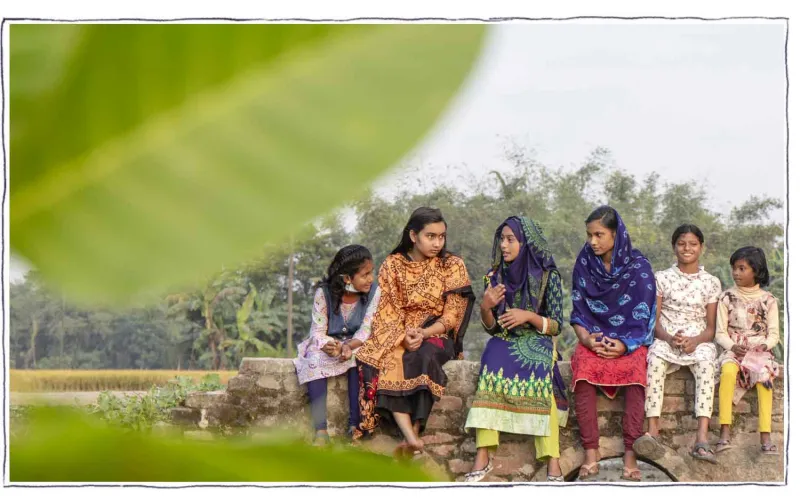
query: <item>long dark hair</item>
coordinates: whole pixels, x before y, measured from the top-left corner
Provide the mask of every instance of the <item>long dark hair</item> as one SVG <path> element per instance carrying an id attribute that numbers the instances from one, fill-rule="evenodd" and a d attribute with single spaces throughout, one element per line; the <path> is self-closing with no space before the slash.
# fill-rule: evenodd
<path id="1" fill-rule="evenodd" d="M 765 253 L 760 247 L 748 246 L 736 250 L 732 255 L 730 259 L 730 265 L 732 268 L 737 260 L 745 260 L 754 271 L 754 277 L 756 284 L 764 287 L 769 285 L 770 279 Z"/>
<path id="2" fill-rule="evenodd" d="M 340 312 L 341 299 L 345 291 L 344 275 L 351 277 L 356 274 L 365 262 L 373 260 L 371 253 L 367 248 L 361 245 L 354 244 L 343 247 L 337 252 L 328 268 L 326 276 L 322 280 L 317 286 L 327 285 L 329 290 L 333 307 L 336 314 Z M 366 295 L 362 294 L 361 300 L 366 302 Z"/>
<path id="3" fill-rule="evenodd" d="M 407 253 L 413 248 L 414 244 L 410 237 L 410 231 L 412 230 L 419 234 L 426 225 L 440 222 L 445 224 L 445 228 L 447 228 L 447 224 L 440 210 L 435 208 L 421 207 L 415 210 L 412 214 L 402 233 L 400 242 L 395 249 L 390 252 L 390 254 Z M 444 258 L 450 254 L 447 250 L 446 239 L 445 242 L 437 257 Z"/>

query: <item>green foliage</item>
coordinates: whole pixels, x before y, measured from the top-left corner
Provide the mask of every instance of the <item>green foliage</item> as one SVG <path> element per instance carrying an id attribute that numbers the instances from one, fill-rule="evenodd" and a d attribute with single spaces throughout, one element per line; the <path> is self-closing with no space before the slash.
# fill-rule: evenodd
<path id="1" fill-rule="evenodd" d="M 413 482 L 434 480 L 413 465 L 397 464 L 390 458 L 348 448 L 315 448 L 299 441 L 276 440 L 265 442 L 249 439 L 197 442 L 120 429 L 74 410 L 59 408 L 31 408 L 10 444 L 10 478 L 12 482 Z"/>
<path id="2" fill-rule="evenodd" d="M 508 215 L 523 214 L 537 220 L 542 226 L 562 275 L 564 291 L 571 290 L 572 270 L 576 256 L 584 242 L 584 219 L 594 207 L 607 203 L 617 208 L 627 224 L 634 245 L 650 259 L 655 270 L 665 269 L 675 261 L 671 243 L 672 231 L 681 224 L 691 222 L 698 225 L 706 235 L 706 251 L 701 261 L 706 270 L 720 278 L 725 287 L 732 286 L 728 258 L 736 248 L 746 245 L 760 245 L 770 257 L 770 272 L 774 279 L 769 289 L 778 297 L 783 313 L 783 226 L 768 219 L 769 211 L 782 207 L 780 201 L 769 198 L 752 198 L 726 216 L 711 211 L 705 187 L 692 182 L 680 183 L 663 183 L 655 173 L 640 179 L 616 168 L 609 151 L 601 149 L 592 152 L 580 166 L 574 170 L 554 169 L 538 163 L 533 152 L 512 144 L 506 150 L 507 170 L 489 173 L 475 184 L 472 195 L 461 193 L 446 186 L 437 186 L 425 193 L 400 192 L 394 200 L 384 200 L 371 196 L 356 205 L 358 220 L 355 240 L 371 249 L 381 260 L 399 240 L 401 230 L 414 208 L 425 204 L 441 208 L 448 223 L 448 247 L 464 258 L 480 302 L 483 292 L 482 277 L 489 267 L 492 241 L 495 229 Z M 488 338 L 482 331 L 476 307 L 465 339 L 466 357 L 477 361 Z M 568 291 L 564 296 L 564 325 L 558 341 L 559 349 L 567 359 L 577 341 L 569 324 L 571 303 Z"/>
<path id="3" fill-rule="evenodd" d="M 367 193 L 353 207 L 358 221 L 354 234 L 349 234 L 335 215 L 302 228 L 293 244 L 267 246 L 262 256 L 220 273 L 195 290 L 168 296 L 166 303 L 125 313 L 74 309 L 68 302 L 62 307 L 61 296 L 44 291 L 33 273 L 27 282 L 11 286 L 11 349 L 13 367 L 26 368 L 65 363 L 67 367 L 182 367 L 212 369 L 237 367 L 242 356 L 284 356 L 286 349 L 287 300 L 289 285 L 286 280 L 290 256 L 295 260 L 293 319 L 295 344 L 307 335 L 314 288 L 338 248 L 350 243 L 361 243 L 371 250 L 378 266 L 399 241 L 401 230 L 413 208 L 428 204 L 442 209 L 448 222 L 448 247 L 464 258 L 479 300 L 483 294 L 482 277 L 489 265 L 492 240 L 496 227 L 510 214 L 524 214 L 540 221 L 563 277 L 564 291 L 570 291 L 573 262 L 584 241 L 584 220 L 593 207 L 605 202 L 614 205 L 624 217 L 635 245 L 648 257 L 657 271 L 675 262 L 670 240 L 675 227 L 689 221 L 700 226 L 706 237 L 706 250 L 701 263 L 727 287 L 732 286 L 728 260 L 734 249 L 746 245 L 759 245 L 767 252 L 772 280 L 769 288 L 783 305 L 784 275 L 783 226 L 768 219 L 769 211 L 780 207 L 778 200 L 752 198 L 726 215 L 711 211 L 704 187 L 693 183 L 665 183 L 655 173 L 640 179 L 614 167 L 609 151 L 596 150 L 575 170 L 553 169 L 538 163 L 533 152 L 512 146 L 507 152 L 508 168 L 474 180 L 472 193 L 463 193 L 447 186 L 436 186 L 422 193 L 405 190 L 389 201 Z M 478 359 L 488 338 L 483 332 L 476 309 L 465 338 L 467 358 Z M 560 351 L 568 359 L 576 341 L 568 320 L 571 309 L 570 294 L 564 293 L 564 328 L 558 341 Z M 62 359 L 61 340 L 66 340 Z M 782 358 L 782 346 L 775 353 Z M 34 337 L 33 320 L 38 324 Z"/>
<path id="4" fill-rule="evenodd" d="M 127 395 L 120 397 L 106 390 L 100 394 L 96 403 L 89 406 L 90 413 L 98 415 L 107 422 L 127 428 L 138 430 L 150 429 L 155 423 L 168 421 L 169 410 L 182 405 L 189 393 L 220 390 L 225 388 L 217 374 L 208 374 L 196 383 L 192 378 L 179 376 L 163 387 L 153 386 L 145 395 Z"/>
<path id="5" fill-rule="evenodd" d="M 308 221 L 348 199 L 354 187 L 363 186 L 401 158 L 427 131 L 459 88 L 480 49 L 486 27 L 479 25 L 371 24 L 74 24 L 60 25 L 12 24 L 10 32 L 12 164 L 10 227 L 12 247 L 78 302 L 129 304 L 218 271 L 220 263 L 234 263 L 256 255 L 265 242 L 278 242 Z"/>

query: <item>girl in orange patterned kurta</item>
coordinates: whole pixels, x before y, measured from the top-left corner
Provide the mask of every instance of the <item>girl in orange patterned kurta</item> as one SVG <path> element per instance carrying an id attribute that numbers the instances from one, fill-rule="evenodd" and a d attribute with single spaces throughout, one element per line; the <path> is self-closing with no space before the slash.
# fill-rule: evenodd
<path id="1" fill-rule="evenodd" d="M 463 260 L 446 251 L 446 224 L 439 209 L 423 208 L 415 210 L 403 232 L 401 243 L 386 259 L 380 268 L 378 282 L 381 293 L 370 336 L 357 354 L 361 383 L 360 396 L 362 420 L 354 438 L 377 428 L 379 415 L 394 420 L 406 438 L 399 450 L 420 452 L 424 446 L 419 434 L 424 428 L 434 402 L 443 395 L 447 380 L 442 364 L 461 356 L 462 340 L 475 299 Z"/>

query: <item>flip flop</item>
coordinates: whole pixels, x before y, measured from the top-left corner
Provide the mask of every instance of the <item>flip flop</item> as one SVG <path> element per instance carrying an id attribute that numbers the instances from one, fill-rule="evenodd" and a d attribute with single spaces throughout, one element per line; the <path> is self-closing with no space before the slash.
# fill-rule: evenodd
<path id="1" fill-rule="evenodd" d="M 769 455 L 779 455 L 779 453 L 776 445 L 770 442 L 761 445 L 761 450 L 762 454 Z"/>
<path id="2" fill-rule="evenodd" d="M 653 460 L 657 460 L 664 456 L 666 450 L 656 437 L 654 437 L 648 433 L 645 433 L 634 442 L 632 448 L 637 455 Z"/>
<path id="3" fill-rule="evenodd" d="M 621 479 L 636 482 L 641 482 L 641 470 L 637 468 L 630 469 L 623 466 L 623 473 Z M 638 479 L 634 476 L 638 472 Z"/>
<path id="4" fill-rule="evenodd" d="M 582 479 L 590 478 L 599 474 L 599 465 L 596 461 L 591 463 L 581 465 L 579 472 L 579 478 Z"/>
<path id="5" fill-rule="evenodd" d="M 709 443 L 703 442 L 694 444 L 693 450 L 689 454 L 696 459 L 709 462 L 713 464 L 718 464 L 714 451 L 710 448 Z M 707 454 L 704 455 L 700 453 L 700 450 L 704 450 Z"/>
<path id="6" fill-rule="evenodd" d="M 717 454 L 726 450 L 728 450 L 732 448 L 733 447 L 730 442 L 730 440 L 719 440 L 716 445 L 715 450 Z"/>

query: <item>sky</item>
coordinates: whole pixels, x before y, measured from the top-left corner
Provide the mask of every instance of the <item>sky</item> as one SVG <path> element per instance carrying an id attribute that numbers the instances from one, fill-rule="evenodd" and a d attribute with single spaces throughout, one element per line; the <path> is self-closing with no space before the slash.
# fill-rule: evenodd
<path id="1" fill-rule="evenodd" d="M 475 70 L 457 100 L 425 142 L 404 163 L 424 168 L 431 178 L 443 176 L 456 184 L 466 172 L 476 174 L 503 166 L 503 145 L 509 140 L 536 151 L 538 160 L 548 166 L 575 168 L 597 147 L 609 148 L 618 167 L 639 176 L 658 171 L 665 180 L 681 182 L 696 179 L 706 183 L 713 208 L 726 212 L 756 193 L 784 199 L 785 155 L 785 29 L 783 23 L 758 24 L 660 21 L 580 24 L 564 22 L 503 25 L 494 31 Z M 380 193 L 391 194 L 401 173 L 384 178 L 378 185 Z M 782 210 L 773 215 L 782 221 Z M 758 176 L 758 183 L 746 181 Z"/>
<path id="2" fill-rule="evenodd" d="M 425 179 L 449 183 L 464 188 L 464 180 L 490 170 L 509 166 L 503 159 L 503 148 L 510 141 L 536 152 L 537 160 L 550 167 L 576 168 L 597 146 L 609 149 L 617 167 L 639 177 L 657 171 L 665 181 L 682 182 L 694 179 L 705 184 L 712 208 L 724 213 L 754 194 L 785 199 L 785 25 L 781 22 L 696 22 L 663 20 L 640 22 L 585 21 L 494 25 L 474 70 L 442 118 L 419 145 L 395 169 L 375 184 L 379 194 L 391 197 L 411 171 L 422 169 Z M 12 256 L 10 280 L 20 280 L 28 266 Z M 772 218 L 783 222 L 783 211 L 773 211 Z"/>

